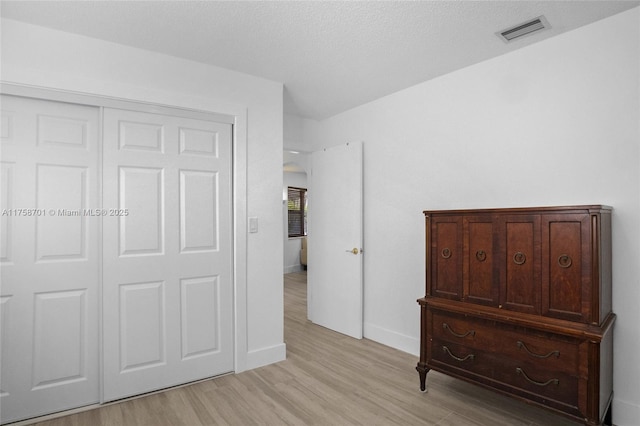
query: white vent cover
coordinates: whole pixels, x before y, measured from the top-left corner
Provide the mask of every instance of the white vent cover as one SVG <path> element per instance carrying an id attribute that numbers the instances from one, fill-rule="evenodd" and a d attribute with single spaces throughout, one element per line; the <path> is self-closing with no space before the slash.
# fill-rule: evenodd
<path id="1" fill-rule="evenodd" d="M 547 20 L 544 16 L 540 16 L 533 19 L 501 31 L 495 34 L 507 43 L 527 35 L 551 28 Z"/>

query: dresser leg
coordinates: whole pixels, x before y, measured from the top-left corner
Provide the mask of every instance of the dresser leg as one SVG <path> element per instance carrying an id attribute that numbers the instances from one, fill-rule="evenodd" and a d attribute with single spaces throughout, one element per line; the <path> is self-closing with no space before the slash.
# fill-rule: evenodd
<path id="1" fill-rule="evenodd" d="M 420 379 L 420 390 L 423 392 L 427 391 L 426 390 L 426 376 L 428 372 L 430 369 L 425 366 L 427 365 L 424 364 L 419 362 L 416 367 L 417 372 L 418 371 Z"/>

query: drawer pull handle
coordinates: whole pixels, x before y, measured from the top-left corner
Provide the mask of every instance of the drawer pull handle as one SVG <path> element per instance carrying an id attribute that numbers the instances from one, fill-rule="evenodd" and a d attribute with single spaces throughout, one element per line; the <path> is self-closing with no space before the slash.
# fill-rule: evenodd
<path id="1" fill-rule="evenodd" d="M 526 256 L 524 253 L 520 252 L 516 252 L 513 257 L 513 260 L 515 264 L 520 265 L 524 264 L 526 261 Z"/>
<path id="2" fill-rule="evenodd" d="M 451 257 L 452 253 L 450 249 L 448 248 L 444 248 L 441 253 L 443 258 L 448 259 Z"/>
<path id="3" fill-rule="evenodd" d="M 443 328 L 447 330 L 454 336 L 459 338 L 463 338 L 469 335 L 474 336 L 475 336 L 475 331 L 473 330 L 467 331 L 467 332 L 463 334 L 459 334 L 453 331 L 450 326 L 446 323 L 443 323 Z"/>
<path id="4" fill-rule="evenodd" d="M 523 349 L 530 355 L 535 357 L 544 359 L 549 357 L 553 355 L 557 358 L 559 358 L 560 352 L 559 350 L 555 350 L 545 355 L 543 355 L 537 354 L 529 350 L 527 346 L 521 341 L 517 341 L 517 344 L 518 348 Z"/>
<path id="5" fill-rule="evenodd" d="M 447 346 L 443 346 L 443 351 L 449 355 L 452 358 L 458 361 L 462 362 L 467 360 L 468 359 L 474 360 L 475 356 L 474 354 L 470 354 L 463 358 L 458 357 L 452 354 L 451 352 Z"/>
<path id="6" fill-rule="evenodd" d="M 562 255 L 558 257 L 558 265 L 563 268 L 568 268 L 572 265 L 572 261 L 571 257 L 565 254 Z"/>
<path id="7" fill-rule="evenodd" d="M 516 370 L 517 374 L 521 375 L 529 382 L 535 385 L 540 386 L 547 386 L 550 384 L 558 385 L 560 380 L 556 379 L 551 379 L 545 382 L 538 382 L 529 378 L 525 372 L 521 368 L 517 367 Z"/>
<path id="8" fill-rule="evenodd" d="M 480 262 L 484 262 L 485 261 L 487 256 L 485 251 L 483 250 L 478 250 L 475 255 L 476 259 Z"/>

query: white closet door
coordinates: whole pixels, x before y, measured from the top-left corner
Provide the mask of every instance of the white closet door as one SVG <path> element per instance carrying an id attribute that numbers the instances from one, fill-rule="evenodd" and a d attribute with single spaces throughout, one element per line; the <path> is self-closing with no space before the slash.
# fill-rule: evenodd
<path id="1" fill-rule="evenodd" d="M 1 149 L 1 174 L 0 281 L 0 391 L 1 419 L 3 423 L 99 402 L 98 345 L 99 218 L 87 214 L 86 210 L 98 207 L 98 148 L 99 112 L 98 108 L 6 96 L 2 96 Z"/>
<path id="2" fill-rule="evenodd" d="M 220 123 L 105 108 L 103 164 L 105 217 L 103 222 L 104 374 L 104 400 L 113 400 L 228 372 L 233 370 L 231 178 L 231 125 Z"/>

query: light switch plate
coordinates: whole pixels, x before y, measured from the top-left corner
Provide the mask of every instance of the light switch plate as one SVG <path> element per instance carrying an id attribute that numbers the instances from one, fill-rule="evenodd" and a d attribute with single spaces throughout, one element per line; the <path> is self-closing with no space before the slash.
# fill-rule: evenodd
<path id="1" fill-rule="evenodd" d="M 257 233 L 258 231 L 258 218 L 256 217 L 249 217 L 249 232 L 252 233 Z"/>

